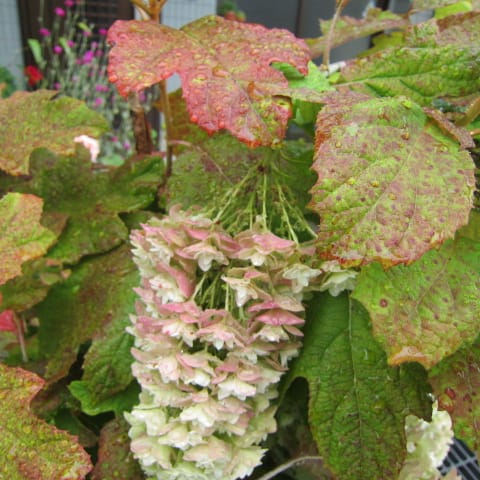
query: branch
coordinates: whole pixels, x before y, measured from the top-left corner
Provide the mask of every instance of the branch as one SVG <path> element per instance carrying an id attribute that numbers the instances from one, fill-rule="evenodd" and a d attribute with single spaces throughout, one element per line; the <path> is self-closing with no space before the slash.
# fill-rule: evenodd
<path id="1" fill-rule="evenodd" d="M 322 458 L 319 456 L 302 456 L 304 457 L 299 457 L 291 460 L 283 464 L 266 474 L 256 480 L 271 480 L 277 475 L 287 470 L 296 465 L 311 461 L 322 461 Z"/>

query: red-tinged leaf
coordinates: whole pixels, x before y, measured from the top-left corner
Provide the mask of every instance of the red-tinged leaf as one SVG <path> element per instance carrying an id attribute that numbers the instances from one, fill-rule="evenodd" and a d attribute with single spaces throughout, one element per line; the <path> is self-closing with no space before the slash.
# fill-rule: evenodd
<path id="1" fill-rule="evenodd" d="M 480 403 L 479 399 L 480 391 L 480 337 L 473 345 L 462 348 L 453 355 L 445 359 L 432 369 L 429 376 L 434 395 L 438 398 L 440 408 L 449 412 L 452 418 L 456 436 L 466 442 L 476 453 L 480 459 Z"/>
<path id="2" fill-rule="evenodd" d="M 360 19 L 347 16 L 343 16 L 338 19 L 335 24 L 332 43 L 329 47 L 334 48 L 355 39 L 361 38 L 386 30 L 402 28 L 408 25 L 409 21 L 405 17 L 397 15 L 391 12 L 382 10 L 378 8 L 369 9 L 365 18 Z M 312 58 L 316 58 L 324 53 L 325 44 L 327 35 L 331 27 L 332 20 L 320 20 L 320 27 L 323 34 L 321 37 L 308 39 L 305 41 L 310 48 Z"/>
<path id="3" fill-rule="evenodd" d="M 361 95 L 332 94 L 325 98 L 326 106 L 320 113 L 317 120 L 316 152 L 313 167 L 318 174 L 318 181 L 311 191 L 313 197 L 309 207 L 320 215 L 321 221 L 318 233 L 318 244 L 321 254 L 327 258 L 337 259 L 346 266 L 360 266 L 377 260 L 386 266 L 415 261 L 428 251 L 454 236 L 456 230 L 467 222 L 472 203 L 472 193 L 475 186 L 473 161 L 467 152 L 462 150 L 454 140 L 444 135 L 435 124 L 431 123 L 420 107 L 405 99 L 370 99 Z"/>
<path id="4" fill-rule="evenodd" d="M 122 419 L 115 419 L 105 425 L 101 430 L 99 444 L 98 460 L 92 473 L 92 480 L 107 480 L 111 478 L 113 471 L 115 480 L 142 480 L 145 478 L 141 469 L 130 451 L 130 443 L 127 432 L 129 427 L 126 421 Z"/>
<path id="5" fill-rule="evenodd" d="M 469 225 L 458 232 L 455 239 L 447 242 L 438 250 L 427 252 L 420 260 L 409 266 L 397 266 L 386 271 L 378 264 L 372 264 L 363 269 L 357 279 L 357 283 L 353 296 L 363 304 L 370 314 L 375 337 L 381 342 L 389 357 L 389 363 L 394 365 L 406 362 L 417 361 L 429 369 L 445 357 L 452 354 L 464 343 L 472 343 L 480 331 L 480 298 L 478 294 L 480 290 L 480 239 L 475 237 L 475 230 L 479 228 L 480 216 L 472 211 L 472 219 Z"/>
<path id="6" fill-rule="evenodd" d="M 58 92 L 45 90 L 40 90 L 36 92 L 16 92 L 6 100 L 0 101 L 0 123 L 2 127 L 0 131 L 0 168 L 12 175 L 20 175 L 29 173 L 29 156 L 34 149 L 43 147 L 60 154 L 74 154 L 76 146 L 74 138 L 82 134 L 97 137 L 109 129 L 105 119 L 99 114 L 88 108 L 85 103 L 79 100 L 65 97 L 54 99 Z"/>
<path id="7" fill-rule="evenodd" d="M 270 66 L 272 62 L 284 62 L 294 65 L 301 73 L 306 74 L 309 52 L 305 43 L 286 30 L 266 28 L 258 25 L 227 21 L 220 17 L 210 16 L 192 22 L 179 30 L 152 22 L 140 21 L 117 21 L 109 30 L 108 39 L 113 45 L 109 58 L 109 79 L 116 84 L 121 95 L 126 96 L 133 91 L 139 91 L 177 73 L 182 80 L 183 93 L 191 119 L 210 133 L 225 129 L 250 146 L 271 145 L 283 139 L 291 109 L 289 102 L 283 97 L 292 95 L 287 81 L 281 73 Z"/>
<path id="8" fill-rule="evenodd" d="M 16 332 L 16 325 L 14 319 L 14 312 L 11 310 L 4 310 L 4 311 L 0 313 L 0 331 L 5 331 Z"/>
<path id="9" fill-rule="evenodd" d="M 21 266 L 25 261 L 42 256 L 55 239 L 55 235 L 39 223 L 42 214 L 43 200 L 33 195 L 14 193 L 9 193 L 0 200 L 0 229 L 2 233 L 0 239 L 0 253 L 2 258 L 0 264 L 0 285 L 14 277 L 21 274 Z"/>
<path id="10" fill-rule="evenodd" d="M 451 136 L 459 142 L 462 148 L 472 148 L 476 145 L 472 137 L 469 132 L 469 131 L 464 128 L 458 126 L 448 120 L 447 117 L 438 110 L 427 108 L 425 108 L 425 111 L 430 118 L 435 121 L 435 122 L 443 132 Z"/>
<path id="11" fill-rule="evenodd" d="M 30 403 L 32 399 L 45 383 L 41 378 L 30 372 L 19 368 L 9 368 L 4 365 L 0 364 L 0 434 L 1 470 L 1 477 L 10 480 L 33 480 L 56 479 L 80 480 L 85 478 L 92 467 L 89 456 L 77 442 L 76 438 L 46 423 L 33 415 L 30 409 Z"/>

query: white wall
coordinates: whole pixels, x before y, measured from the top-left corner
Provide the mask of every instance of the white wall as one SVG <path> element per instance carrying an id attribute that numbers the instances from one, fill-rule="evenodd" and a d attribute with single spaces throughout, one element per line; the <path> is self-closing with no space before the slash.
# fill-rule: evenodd
<path id="1" fill-rule="evenodd" d="M 17 87 L 23 87 L 24 83 L 23 70 L 24 66 L 23 61 L 20 26 L 19 21 L 16 0 L 0 0 L 0 65 L 9 69 L 16 79 Z"/>

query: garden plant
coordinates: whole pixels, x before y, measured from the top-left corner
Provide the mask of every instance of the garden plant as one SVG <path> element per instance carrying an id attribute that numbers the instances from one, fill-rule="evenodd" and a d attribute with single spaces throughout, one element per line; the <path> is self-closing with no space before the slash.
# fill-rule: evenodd
<path id="1" fill-rule="evenodd" d="M 97 139 L 110 129 L 107 121 L 91 107 L 56 90 L 18 91 L 0 101 L 0 253 L 0 477 L 7 479 L 126 479 L 131 480 L 338 479 L 343 480 L 434 479 L 454 434 L 480 453 L 480 215 L 476 188 L 480 132 L 480 5 L 478 1 L 415 0 L 405 16 L 373 9 L 361 20 L 341 16 L 345 1 L 338 1 L 334 18 L 321 23 L 322 37 L 303 40 L 286 31 L 215 16 L 201 18 L 177 30 L 158 23 L 164 0 L 133 0 L 142 20 L 116 21 L 108 32 L 108 79 L 131 108 L 136 151 L 117 166 L 93 162 Z M 152 86 L 160 93 L 155 105 L 164 115 L 167 151 L 156 151 L 139 97 Z M 330 50 L 339 44 L 373 34 L 373 47 L 337 70 L 329 67 Z M 166 95 L 165 79 L 178 73 L 183 88 Z M 412 14 L 431 8 L 432 19 L 413 25 Z"/>

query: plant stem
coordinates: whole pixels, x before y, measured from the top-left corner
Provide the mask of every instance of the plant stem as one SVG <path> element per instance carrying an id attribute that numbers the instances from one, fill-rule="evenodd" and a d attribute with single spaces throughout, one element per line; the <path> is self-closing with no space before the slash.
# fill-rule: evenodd
<path id="1" fill-rule="evenodd" d="M 318 456 L 302 456 L 304 457 L 299 457 L 287 462 L 283 464 L 266 474 L 256 480 L 269 480 L 273 478 L 277 475 L 287 470 L 296 465 L 311 461 L 320 461 L 323 459 Z"/>
<path id="2" fill-rule="evenodd" d="M 328 70 L 330 62 L 330 54 L 332 41 L 336 23 L 344 7 L 348 0 L 338 0 L 337 3 L 337 7 L 334 15 L 331 21 L 331 25 L 327 34 L 324 51 L 323 58 L 323 63 L 324 67 Z"/>

